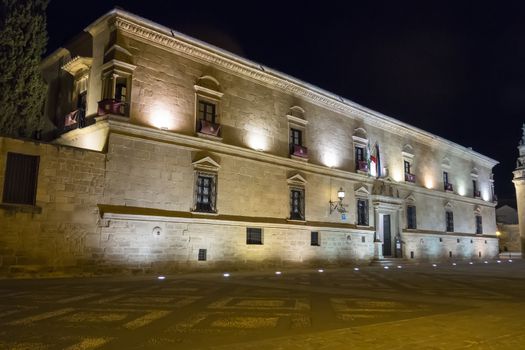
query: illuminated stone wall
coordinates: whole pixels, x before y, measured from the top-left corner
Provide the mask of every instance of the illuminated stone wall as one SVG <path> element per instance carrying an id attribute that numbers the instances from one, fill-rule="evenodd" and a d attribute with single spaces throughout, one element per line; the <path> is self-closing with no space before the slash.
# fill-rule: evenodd
<path id="1" fill-rule="evenodd" d="M 12 152 L 40 156 L 36 202 L 36 206 L 12 205 L 1 204 L 0 209 L 0 270 L 4 273 L 14 266 L 35 265 L 45 270 L 77 265 L 77 260 L 90 255 L 90 247 L 99 245 L 97 204 L 100 200 L 104 189 L 105 161 L 105 154 L 62 146 L 36 143 L 5 138 L 0 138 L 0 192 L 3 188 L 7 152 Z"/>
<path id="2" fill-rule="evenodd" d="M 244 224 L 213 221 L 205 223 L 168 221 L 162 222 L 127 220 L 110 220 L 108 226 L 103 228 L 101 239 L 104 251 L 104 262 L 100 265 L 115 266 L 144 270 L 167 271 L 175 269 L 202 268 L 261 268 L 271 266 L 307 266 L 329 264 L 367 263 L 371 259 L 373 251 L 373 233 L 369 231 L 358 232 L 341 229 L 286 227 L 282 225 L 276 225 L 260 223 Z M 263 245 L 246 245 L 246 226 L 263 228 Z M 318 230 L 320 246 L 310 246 L 310 230 Z M 207 249 L 207 261 L 198 261 L 199 249 Z"/>

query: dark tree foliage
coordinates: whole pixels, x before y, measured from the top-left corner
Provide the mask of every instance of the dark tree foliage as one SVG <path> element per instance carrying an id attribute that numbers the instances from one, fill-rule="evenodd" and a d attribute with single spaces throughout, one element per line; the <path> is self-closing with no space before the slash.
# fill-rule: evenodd
<path id="1" fill-rule="evenodd" d="M 0 134 L 12 136 L 33 137 L 43 128 L 43 107 L 46 91 L 46 87 L 41 74 L 39 66 L 47 44 L 46 17 L 45 11 L 49 0 L 0 0 Z"/>

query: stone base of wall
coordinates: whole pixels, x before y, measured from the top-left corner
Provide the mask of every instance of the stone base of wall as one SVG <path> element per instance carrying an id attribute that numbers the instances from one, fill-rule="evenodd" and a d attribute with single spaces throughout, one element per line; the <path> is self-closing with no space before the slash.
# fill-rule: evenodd
<path id="1" fill-rule="evenodd" d="M 482 259 L 480 260 L 492 259 L 496 259 L 499 253 L 498 244 L 498 239 L 494 237 L 489 237 L 481 235 L 459 235 L 451 233 L 449 234 L 433 234 L 413 232 L 403 232 L 402 236 L 403 246 L 403 256 L 408 259 L 413 259 L 421 261 L 444 261 Z"/>
<path id="2" fill-rule="evenodd" d="M 132 271 L 155 272 L 171 272 L 185 270 L 221 270 L 262 269 L 278 267 L 297 267 L 360 264 L 367 263 L 373 258 L 373 232 L 318 227 L 314 228 L 282 227 L 260 224 L 248 225 L 244 223 L 219 223 L 179 222 L 175 220 L 167 222 L 126 220 L 109 220 L 106 227 L 102 227 L 100 246 L 91 248 L 93 257 L 83 262 L 98 268 L 117 267 Z M 247 227 L 262 228 L 262 244 L 247 244 Z M 319 245 L 311 246 L 311 231 L 319 232 Z M 206 261 L 199 261 L 199 253 L 205 250 Z"/>

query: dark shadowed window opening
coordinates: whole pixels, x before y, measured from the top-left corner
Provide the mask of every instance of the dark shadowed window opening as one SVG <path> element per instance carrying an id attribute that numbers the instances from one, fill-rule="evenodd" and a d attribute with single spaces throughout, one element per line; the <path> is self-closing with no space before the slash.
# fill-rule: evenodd
<path id="1" fill-rule="evenodd" d="M 198 261 L 206 261 L 207 259 L 207 249 L 199 249 L 198 256 Z"/>
<path id="2" fill-rule="evenodd" d="M 416 207 L 412 205 L 408 205 L 410 206 L 407 206 L 407 228 L 410 229 L 416 229 L 417 225 L 416 220 Z"/>
<path id="3" fill-rule="evenodd" d="M 368 200 L 364 199 L 358 199 L 357 202 L 357 225 L 368 226 Z"/>
<path id="4" fill-rule="evenodd" d="M 261 245 L 263 244 L 262 239 L 262 229 L 260 228 L 247 228 L 246 232 L 247 234 L 246 240 L 246 244 L 252 244 Z"/>
<path id="5" fill-rule="evenodd" d="M 311 246 L 320 246 L 319 239 L 319 232 L 311 232 Z"/>
<path id="6" fill-rule="evenodd" d="M 453 212 L 451 211 L 446 211 L 446 232 L 454 232 L 454 221 Z"/>
<path id="7" fill-rule="evenodd" d="M 3 203 L 34 205 L 36 200 L 37 181 L 38 177 L 39 160 L 39 156 L 35 156 L 8 152 L 7 159 L 4 183 L 3 198 Z"/>

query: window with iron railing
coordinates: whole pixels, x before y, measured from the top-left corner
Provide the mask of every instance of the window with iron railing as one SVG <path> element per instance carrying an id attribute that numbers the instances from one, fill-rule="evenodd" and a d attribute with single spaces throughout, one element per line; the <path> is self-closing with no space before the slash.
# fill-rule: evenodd
<path id="1" fill-rule="evenodd" d="M 368 200 L 366 199 L 358 199 L 357 202 L 357 225 L 366 226 L 370 225 L 369 224 L 368 215 Z"/>
<path id="2" fill-rule="evenodd" d="M 476 234 L 481 234 L 483 233 L 482 222 L 482 216 L 480 215 L 476 215 L 475 218 L 476 230 Z"/>
<path id="3" fill-rule="evenodd" d="M 410 229 L 415 229 L 417 228 L 416 213 L 416 207 L 412 205 L 408 205 L 406 215 L 407 213 L 407 228 Z"/>
<path id="4" fill-rule="evenodd" d="M 246 231 L 246 244 L 253 245 L 261 245 L 263 244 L 262 235 L 262 229 L 260 228 L 247 228 Z"/>
<path id="5" fill-rule="evenodd" d="M 205 212 L 212 213 L 216 212 L 216 206 L 215 208 L 216 198 L 216 174 L 198 173 L 196 181 L 195 208 L 194 210 L 197 212 Z"/>
<path id="6" fill-rule="evenodd" d="M 451 211 L 446 211 L 446 232 L 454 232 L 454 219 L 453 212 Z"/>
<path id="7" fill-rule="evenodd" d="M 304 209 L 304 189 L 292 188 L 290 191 L 290 219 L 295 220 L 305 220 Z"/>

